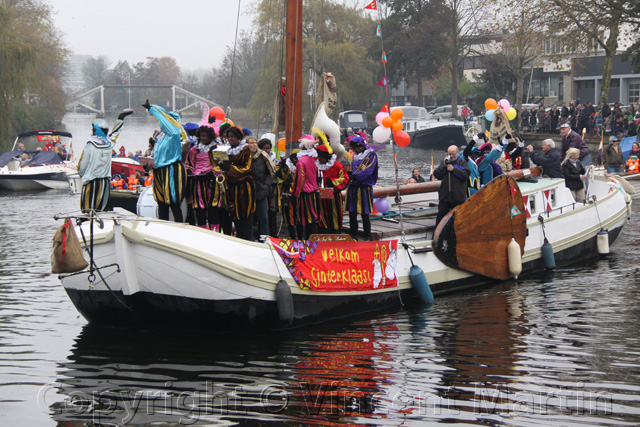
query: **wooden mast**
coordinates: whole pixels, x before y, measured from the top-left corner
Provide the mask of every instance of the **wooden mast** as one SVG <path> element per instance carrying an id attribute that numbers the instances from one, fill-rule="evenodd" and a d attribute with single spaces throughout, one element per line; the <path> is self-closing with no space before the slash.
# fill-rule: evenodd
<path id="1" fill-rule="evenodd" d="M 286 15 L 286 93 L 285 116 L 285 139 L 287 143 L 294 141 L 298 141 L 302 133 L 302 15 L 302 0 L 287 0 Z M 289 155 L 290 147 L 291 146 L 287 145 L 287 156 Z"/>

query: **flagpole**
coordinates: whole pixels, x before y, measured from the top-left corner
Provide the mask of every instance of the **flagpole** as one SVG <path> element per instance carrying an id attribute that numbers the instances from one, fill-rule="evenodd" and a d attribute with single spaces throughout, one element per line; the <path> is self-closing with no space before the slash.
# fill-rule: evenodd
<path id="1" fill-rule="evenodd" d="M 380 11 L 377 6 L 377 0 L 374 0 L 366 6 L 365 9 L 374 10 L 378 12 L 378 25 L 376 35 L 380 37 L 382 54 L 381 62 L 383 63 L 384 75 L 382 81 L 385 88 L 387 102 L 387 106 L 390 106 L 390 97 L 386 64 L 387 62 L 386 53 L 384 49 L 384 44 L 382 32 L 381 15 Z M 400 217 L 401 239 L 403 245 L 405 241 L 405 238 L 402 209 L 402 200 L 400 194 L 398 171 L 398 166 L 396 148 L 392 133 L 389 142 L 392 147 L 393 155 L 396 190 L 395 202 L 397 203 Z M 388 112 L 390 113 L 390 107 Z"/>

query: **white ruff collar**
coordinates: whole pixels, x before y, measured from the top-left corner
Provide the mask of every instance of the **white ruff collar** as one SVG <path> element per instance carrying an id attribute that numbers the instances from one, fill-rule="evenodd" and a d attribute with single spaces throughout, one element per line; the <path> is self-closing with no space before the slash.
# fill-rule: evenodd
<path id="1" fill-rule="evenodd" d="M 297 156 L 299 158 L 302 156 L 308 156 L 314 158 L 318 157 L 317 156 L 317 153 L 315 149 L 313 148 L 309 148 L 311 149 L 305 149 L 300 151 Z"/>
<path id="2" fill-rule="evenodd" d="M 245 142 L 247 141 L 242 140 L 239 144 L 239 145 L 235 147 L 231 147 L 228 151 L 228 154 L 231 155 L 238 155 L 242 150 L 243 149 L 249 145 Z"/>
<path id="3" fill-rule="evenodd" d="M 287 167 L 289 168 L 290 172 L 295 173 L 296 169 L 296 166 L 291 162 L 290 158 L 287 158 L 285 164 L 286 162 Z"/>
<path id="4" fill-rule="evenodd" d="M 373 151 L 371 149 L 367 149 L 361 153 L 353 155 L 353 160 L 357 160 L 360 161 L 364 159 L 367 155 Z"/>
<path id="5" fill-rule="evenodd" d="M 337 155 L 333 154 L 326 164 L 322 164 L 317 160 L 316 159 L 316 163 L 318 170 L 323 171 L 327 170 L 333 166 L 336 160 L 336 156 Z"/>
<path id="6" fill-rule="evenodd" d="M 211 149 L 215 148 L 215 144 L 211 143 L 210 143 L 207 145 L 203 144 L 200 142 L 198 142 L 197 149 L 197 150 L 201 152 L 208 153 Z"/>

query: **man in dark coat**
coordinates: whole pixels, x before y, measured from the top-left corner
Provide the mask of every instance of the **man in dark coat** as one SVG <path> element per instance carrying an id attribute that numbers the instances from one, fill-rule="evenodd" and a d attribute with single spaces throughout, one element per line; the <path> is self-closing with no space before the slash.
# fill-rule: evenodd
<path id="1" fill-rule="evenodd" d="M 555 142 L 551 139 L 545 139 L 542 143 L 543 156 L 533 152 L 534 148 L 531 144 L 527 148 L 530 154 L 530 159 L 537 165 L 542 166 L 544 174 L 551 178 L 564 178 L 561 167 L 562 158 L 555 146 Z"/>
<path id="2" fill-rule="evenodd" d="M 579 134 L 571 129 L 569 125 L 565 123 L 559 128 L 562 135 L 561 158 L 564 158 L 568 149 L 573 147 L 580 150 L 580 161 L 586 169 L 591 163 L 590 149 L 586 143 Z"/>
<path id="3" fill-rule="evenodd" d="M 452 144 L 448 149 L 448 155 L 434 172 L 434 177 L 441 181 L 439 189 L 439 194 L 438 215 L 436 221 L 436 226 L 444 216 L 452 209 L 466 200 L 468 192 L 467 186 L 469 182 L 470 170 L 466 162 L 462 157 L 458 155 L 458 147 Z"/>

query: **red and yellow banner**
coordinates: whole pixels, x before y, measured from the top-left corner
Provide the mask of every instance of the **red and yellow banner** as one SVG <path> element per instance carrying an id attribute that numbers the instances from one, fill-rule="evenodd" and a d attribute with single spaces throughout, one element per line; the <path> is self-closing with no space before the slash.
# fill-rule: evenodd
<path id="1" fill-rule="evenodd" d="M 285 263 L 291 274 L 301 288 L 310 290 L 330 292 L 343 291 L 362 291 L 386 288 L 397 286 L 398 257 L 397 250 L 397 241 L 350 242 L 320 241 L 301 241 L 271 238 L 271 242 Z"/>

